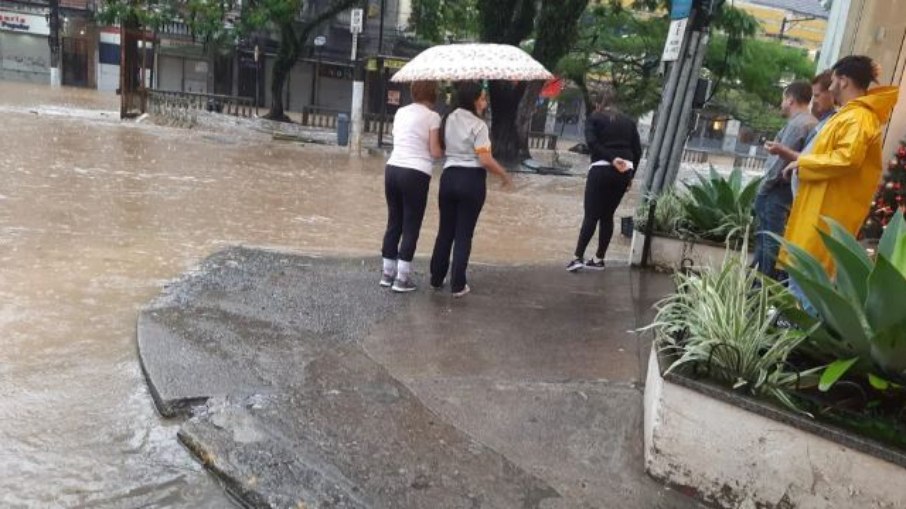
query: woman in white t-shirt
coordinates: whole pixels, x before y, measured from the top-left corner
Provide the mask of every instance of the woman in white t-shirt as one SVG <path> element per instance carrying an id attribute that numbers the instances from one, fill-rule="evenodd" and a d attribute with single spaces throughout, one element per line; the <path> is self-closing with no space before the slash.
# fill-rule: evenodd
<path id="1" fill-rule="evenodd" d="M 435 82 L 416 82 L 411 85 L 413 103 L 399 109 L 395 114 L 393 128 L 393 149 L 385 169 L 385 194 L 388 210 L 388 221 L 382 247 L 383 267 L 380 285 L 396 292 L 409 292 L 417 289 L 411 277 L 411 267 L 425 210 L 434 160 L 443 156 L 439 134 L 440 116 L 431 109 L 437 99 L 437 86 Z"/>
<path id="2" fill-rule="evenodd" d="M 441 288 L 450 266 L 450 256 L 452 252 L 451 289 L 455 297 L 462 297 L 470 291 L 466 281 L 466 273 L 474 230 L 486 196 L 486 174 L 490 172 L 500 177 L 506 187 L 511 181 L 507 171 L 492 157 L 488 126 L 482 118 L 488 104 L 486 94 L 478 82 L 461 82 L 456 84 L 456 108 L 445 116 L 441 127 L 441 131 L 446 160 L 441 178 L 439 194 L 440 223 L 431 261 L 431 284 L 436 290 Z"/>

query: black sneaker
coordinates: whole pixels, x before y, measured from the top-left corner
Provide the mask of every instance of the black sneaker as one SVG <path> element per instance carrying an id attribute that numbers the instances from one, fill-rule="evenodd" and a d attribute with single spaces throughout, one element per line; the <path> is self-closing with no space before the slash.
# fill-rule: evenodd
<path id="1" fill-rule="evenodd" d="M 585 262 L 580 258 L 576 258 L 567 265 L 566 270 L 570 272 L 575 272 L 585 267 Z"/>
<path id="2" fill-rule="evenodd" d="M 392 285 L 391 290 L 398 293 L 405 293 L 415 291 L 418 287 L 409 279 L 405 280 L 395 279 Z"/>
<path id="3" fill-rule="evenodd" d="M 591 259 L 585 262 L 585 268 L 592 270 L 601 270 L 605 269 L 605 263 L 603 259 L 599 259 L 595 258 L 596 259 Z"/>
<path id="4" fill-rule="evenodd" d="M 393 284 L 395 276 L 387 273 L 382 273 L 382 275 L 379 283 L 381 287 L 391 287 Z"/>

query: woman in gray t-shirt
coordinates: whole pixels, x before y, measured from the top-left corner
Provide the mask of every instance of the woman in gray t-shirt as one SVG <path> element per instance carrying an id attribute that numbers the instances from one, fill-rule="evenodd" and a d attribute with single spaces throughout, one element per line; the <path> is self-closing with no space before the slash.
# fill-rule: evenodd
<path id="1" fill-rule="evenodd" d="M 486 94 L 478 82 L 461 82 L 456 84 L 456 108 L 445 116 L 441 125 L 441 136 L 446 158 L 440 184 L 439 196 L 440 222 L 431 262 L 431 284 L 436 290 L 441 288 L 450 266 L 450 257 L 452 252 L 451 289 L 455 297 L 462 297 L 470 291 L 466 281 L 466 273 L 474 230 L 486 197 L 486 174 L 490 172 L 500 177 L 506 187 L 511 181 L 507 171 L 491 156 L 491 146 L 488 127 L 482 117 L 488 105 Z"/>

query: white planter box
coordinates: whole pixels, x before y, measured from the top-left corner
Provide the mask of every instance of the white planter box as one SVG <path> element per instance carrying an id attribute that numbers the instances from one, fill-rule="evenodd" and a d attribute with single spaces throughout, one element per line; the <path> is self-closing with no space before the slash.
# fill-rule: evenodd
<path id="1" fill-rule="evenodd" d="M 649 264 L 654 267 L 673 271 L 678 270 L 690 264 L 697 267 L 706 267 L 719 268 L 722 264 L 727 250 L 722 246 L 703 241 L 697 242 L 681 240 L 657 235 L 653 235 L 650 250 Z M 641 264 L 645 234 L 635 230 L 632 237 L 629 263 L 635 267 Z M 688 260 L 684 265 L 684 260 Z"/>
<path id="2" fill-rule="evenodd" d="M 906 457 L 879 444 L 780 410 L 747 398 L 723 396 L 743 400 L 750 410 L 690 388 L 698 383 L 671 376 L 667 381 L 661 376 L 657 354 L 651 351 L 644 397 L 644 441 L 646 470 L 654 477 L 670 484 L 695 489 L 703 499 L 725 508 L 889 509 L 906 507 Z M 714 387 L 715 392 L 728 393 Z"/>

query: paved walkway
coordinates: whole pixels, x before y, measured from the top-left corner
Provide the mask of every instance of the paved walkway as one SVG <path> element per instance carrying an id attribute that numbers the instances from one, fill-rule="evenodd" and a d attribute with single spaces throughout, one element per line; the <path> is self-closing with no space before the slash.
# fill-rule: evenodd
<path id="1" fill-rule="evenodd" d="M 464 508 L 692 508 L 698 504 L 656 483 L 644 473 L 642 453 L 642 388 L 648 343 L 630 331 L 651 318 L 650 305 L 671 289 L 669 277 L 617 267 L 595 273 L 568 274 L 560 267 L 471 267 L 472 294 L 461 300 L 426 288 L 410 295 L 395 295 L 376 286 L 378 259 L 330 259 L 237 248 L 212 255 L 199 269 L 168 288 L 139 318 L 138 336 L 141 359 L 158 408 L 166 415 L 189 415 L 179 437 L 243 502 L 255 507 Z"/>

